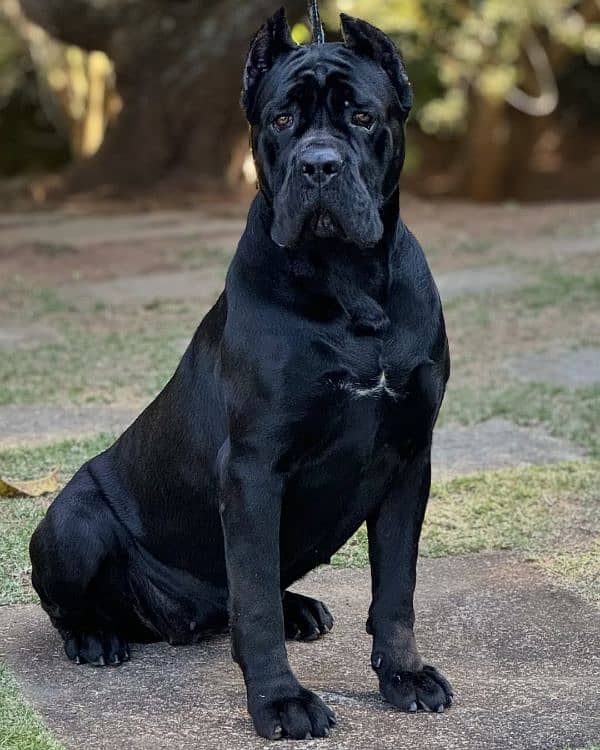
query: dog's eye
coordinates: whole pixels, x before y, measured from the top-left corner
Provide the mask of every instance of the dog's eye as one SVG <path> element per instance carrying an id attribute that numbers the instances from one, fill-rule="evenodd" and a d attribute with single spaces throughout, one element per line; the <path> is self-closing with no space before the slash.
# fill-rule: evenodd
<path id="1" fill-rule="evenodd" d="M 365 128 L 370 129 L 376 119 L 368 112 L 356 112 L 352 117 L 352 123 Z"/>
<path id="2" fill-rule="evenodd" d="M 277 116 L 273 121 L 274 127 L 278 130 L 283 130 L 291 126 L 293 122 L 293 118 L 291 114 L 284 113 Z"/>

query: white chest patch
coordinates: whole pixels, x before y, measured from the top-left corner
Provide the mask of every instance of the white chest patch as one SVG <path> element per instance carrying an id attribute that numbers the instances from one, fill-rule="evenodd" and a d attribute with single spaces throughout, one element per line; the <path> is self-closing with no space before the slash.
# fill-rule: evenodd
<path id="1" fill-rule="evenodd" d="M 378 397 L 386 395 L 394 399 L 398 398 L 398 394 L 388 386 L 385 371 L 382 371 L 379 380 L 375 386 L 369 387 L 365 387 L 355 383 L 347 382 L 340 383 L 339 387 L 350 394 L 355 398 L 361 398 Z"/>

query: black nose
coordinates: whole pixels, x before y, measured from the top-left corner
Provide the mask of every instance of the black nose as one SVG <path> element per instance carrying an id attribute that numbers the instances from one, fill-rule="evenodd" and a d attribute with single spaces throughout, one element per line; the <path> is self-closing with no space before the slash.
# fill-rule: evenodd
<path id="1" fill-rule="evenodd" d="M 342 165 L 342 161 L 340 155 L 332 148 L 328 146 L 313 146 L 305 151 L 300 162 L 301 170 L 307 180 L 316 185 L 324 185 L 334 178 L 341 171 Z"/>

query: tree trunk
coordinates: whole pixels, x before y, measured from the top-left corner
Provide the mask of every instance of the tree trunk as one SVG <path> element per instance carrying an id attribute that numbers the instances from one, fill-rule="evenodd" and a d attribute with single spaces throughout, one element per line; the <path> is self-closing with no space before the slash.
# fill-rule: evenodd
<path id="1" fill-rule="evenodd" d="M 243 60 L 253 34 L 278 4 L 274 0 L 150 0 L 21 0 L 22 7 L 29 18 L 59 40 L 88 50 L 97 49 L 104 51 L 114 63 L 118 90 L 123 104 L 120 113 L 108 129 L 101 147 L 93 157 L 76 163 L 66 175 L 66 189 L 82 190 L 105 184 L 118 189 L 150 186 L 161 180 L 179 175 L 222 185 L 240 173 L 231 164 L 231 158 L 240 155 L 240 140 L 247 138 L 246 126 L 239 103 Z M 305 9 L 305 0 L 291 0 L 286 4 L 290 20 L 299 19 Z"/>
<path id="2" fill-rule="evenodd" d="M 474 95 L 471 105 L 468 130 L 464 138 L 465 150 L 461 157 L 461 168 L 463 175 L 461 192 L 471 199 L 478 201 L 494 201 L 504 197 L 508 153 L 510 145 L 510 123 L 506 113 L 507 106 L 503 99 L 493 100 L 480 95 Z"/>

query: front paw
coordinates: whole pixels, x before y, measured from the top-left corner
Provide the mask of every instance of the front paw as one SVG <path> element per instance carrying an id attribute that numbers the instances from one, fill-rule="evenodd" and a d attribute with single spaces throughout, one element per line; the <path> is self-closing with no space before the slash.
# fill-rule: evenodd
<path id="1" fill-rule="evenodd" d="M 447 679 L 433 666 L 425 665 L 420 670 L 410 671 L 395 668 L 392 663 L 386 665 L 385 655 L 375 653 L 372 658 L 372 665 L 378 675 L 381 694 L 386 700 L 404 711 L 415 712 L 419 709 L 429 712 L 442 712 L 453 703 L 453 690 Z"/>
<path id="2" fill-rule="evenodd" d="M 293 739 L 308 739 L 328 736 L 331 728 L 336 724 L 335 716 L 317 695 L 299 685 L 288 689 L 280 689 L 273 692 L 267 689 L 255 691 L 248 699 L 248 709 L 252 717 L 256 731 L 259 735 L 268 739 L 281 739 L 285 737 Z"/>

